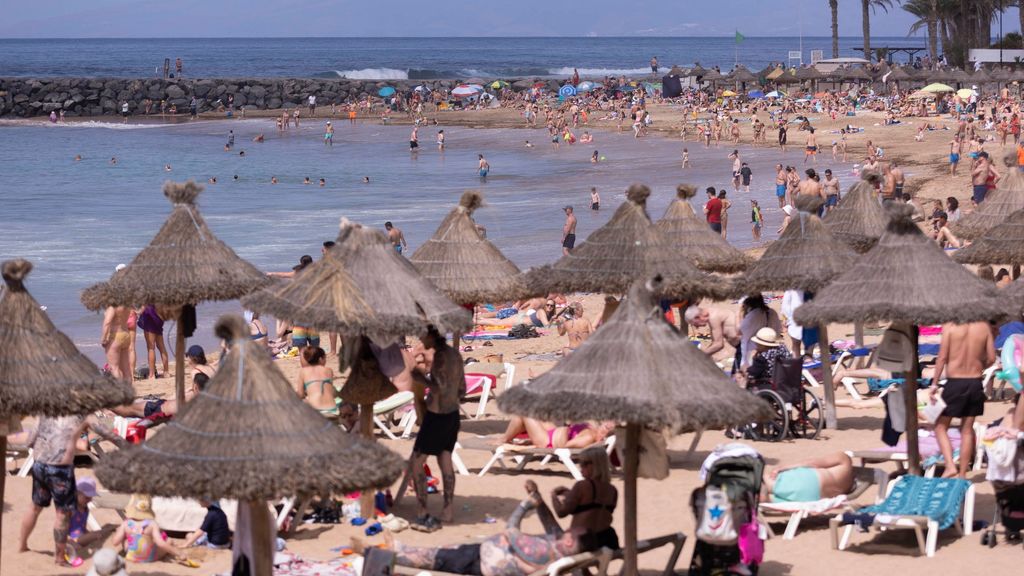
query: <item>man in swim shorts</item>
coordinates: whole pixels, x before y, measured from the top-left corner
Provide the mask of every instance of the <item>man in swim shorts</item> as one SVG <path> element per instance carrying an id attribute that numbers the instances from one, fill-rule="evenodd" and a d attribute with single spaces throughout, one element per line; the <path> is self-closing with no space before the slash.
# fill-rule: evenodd
<path id="1" fill-rule="evenodd" d="M 566 215 L 566 220 L 563 229 L 562 241 L 563 255 L 568 255 L 574 248 L 576 237 L 575 232 L 576 230 L 577 220 L 573 212 L 573 208 L 570 204 L 563 208 Z"/>
<path id="2" fill-rule="evenodd" d="M 784 206 L 786 197 L 788 175 L 782 164 L 777 164 L 776 169 L 777 173 L 775 182 L 776 188 L 776 195 L 780 209 Z"/>
<path id="3" fill-rule="evenodd" d="M 993 181 L 998 179 L 1000 175 L 995 169 L 991 162 L 987 152 L 982 151 L 978 155 L 978 160 L 976 165 L 971 172 L 973 189 L 972 198 L 977 206 L 984 201 L 988 191 L 990 178 Z"/>
<path id="4" fill-rule="evenodd" d="M 413 127 L 410 137 L 409 147 L 411 152 L 417 151 L 418 147 L 418 125 Z"/>
<path id="5" fill-rule="evenodd" d="M 388 221 L 385 224 L 385 228 L 388 238 L 396 252 L 402 254 L 404 249 L 407 248 L 407 243 L 401 230 L 394 226 L 392 222 Z"/>
<path id="6" fill-rule="evenodd" d="M 331 122 L 329 120 L 326 125 L 324 137 L 324 141 L 325 145 L 333 146 L 333 142 L 334 128 Z M 309 97 L 313 99 L 313 96 Z"/>
<path id="7" fill-rule="evenodd" d="M 481 179 L 485 180 L 489 172 L 489 163 L 482 154 L 478 154 L 478 172 Z"/>
<path id="8" fill-rule="evenodd" d="M 853 465 L 849 456 L 842 452 L 838 452 L 820 457 L 808 459 L 794 464 L 777 468 L 768 472 L 762 487 L 762 498 L 772 502 L 812 502 L 849 493 L 854 483 Z"/>
<path id="9" fill-rule="evenodd" d="M 939 352 L 936 360 L 930 396 L 933 402 L 939 393 L 938 382 L 944 371 L 947 379 L 940 395 L 946 406 L 935 424 L 935 435 L 946 463 L 944 477 L 958 476 L 965 479 L 967 470 L 973 459 L 971 454 L 975 444 L 974 419 L 984 413 L 985 396 L 982 381 L 983 370 L 992 365 L 996 358 L 992 330 L 987 322 L 974 322 L 967 324 L 947 323 L 943 325 Z M 953 458 L 953 451 L 948 432 L 952 418 L 960 418 L 961 445 L 959 470 Z"/>
<path id="10" fill-rule="evenodd" d="M 949 163 L 950 161 L 950 175 L 955 176 L 960 159 L 960 155 L 962 151 L 962 144 L 959 136 L 957 134 L 951 143 L 950 148 Z"/>

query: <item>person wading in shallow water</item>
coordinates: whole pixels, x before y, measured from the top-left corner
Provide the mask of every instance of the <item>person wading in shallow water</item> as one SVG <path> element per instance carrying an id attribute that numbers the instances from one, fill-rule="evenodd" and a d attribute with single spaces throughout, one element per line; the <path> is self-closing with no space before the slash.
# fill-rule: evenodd
<path id="1" fill-rule="evenodd" d="M 563 255 L 568 255 L 574 248 L 576 237 L 576 230 L 577 220 L 574 214 L 573 208 L 570 204 L 562 208 L 566 215 L 565 223 L 563 227 L 562 242 Z"/>

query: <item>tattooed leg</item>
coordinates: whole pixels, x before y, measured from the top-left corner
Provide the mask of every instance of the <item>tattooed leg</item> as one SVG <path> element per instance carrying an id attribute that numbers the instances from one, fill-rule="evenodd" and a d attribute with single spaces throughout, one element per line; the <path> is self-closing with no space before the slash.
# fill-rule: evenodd
<path id="1" fill-rule="evenodd" d="M 452 458 L 452 453 L 447 451 L 441 453 L 438 457 L 438 462 L 442 475 L 444 505 L 441 518 L 443 522 L 452 522 L 454 518 L 453 502 L 455 493 L 456 478 Z"/>
<path id="2" fill-rule="evenodd" d="M 438 549 L 429 547 L 420 547 L 405 545 L 395 541 L 393 549 L 396 555 L 396 564 L 413 568 L 430 569 L 434 567 L 436 556 Z"/>
<path id="3" fill-rule="evenodd" d="M 65 566 L 69 565 L 66 559 L 67 542 L 70 520 L 70 514 L 66 511 L 56 509 L 53 533 L 55 545 L 55 564 Z"/>
<path id="4" fill-rule="evenodd" d="M 427 458 L 426 456 L 415 452 L 412 457 L 412 464 L 413 483 L 419 508 L 419 516 L 427 515 L 427 493 L 426 476 L 423 468 Z"/>

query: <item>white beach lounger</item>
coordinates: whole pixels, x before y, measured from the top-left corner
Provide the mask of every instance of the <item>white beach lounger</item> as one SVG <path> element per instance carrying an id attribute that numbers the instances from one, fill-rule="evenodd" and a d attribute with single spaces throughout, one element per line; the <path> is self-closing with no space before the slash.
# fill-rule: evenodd
<path id="1" fill-rule="evenodd" d="M 889 480 L 888 473 L 880 469 L 874 468 L 854 467 L 854 485 L 850 493 L 810 502 L 760 502 L 758 510 L 762 516 L 788 515 L 789 519 L 782 539 L 790 540 L 794 538 L 802 520 L 812 516 L 832 515 L 837 511 L 849 508 L 849 503 L 855 500 L 873 485 L 879 486 L 879 492 L 875 499 L 875 503 L 881 502 L 884 498 Z"/>
<path id="2" fill-rule="evenodd" d="M 584 479 L 574 460 L 585 449 L 553 448 L 538 448 L 531 446 L 521 446 L 505 444 L 495 448 L 490 459 L 477 475 L 483 477 L 496 463 L 507 470 L 506 459 L 510 458 L 516 461 L 515 471 L 522 471 L 528 463 L 538 460 L 544 465 L 555 459 L 562 463 L 574 479 L 578 481 Z M 609 435 L 603 443 L 609 455 L 615 446 L 615 435 Z"/>

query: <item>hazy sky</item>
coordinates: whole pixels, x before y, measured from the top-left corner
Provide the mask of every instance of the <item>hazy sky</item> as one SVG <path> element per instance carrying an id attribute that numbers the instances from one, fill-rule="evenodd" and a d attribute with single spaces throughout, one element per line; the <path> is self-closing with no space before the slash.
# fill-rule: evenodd
<path id="1" fill-rule="evenodd" d="M 730 36 L 736 28 L 747 36 L 796 36 L 802 28 L 804 36 L 830 36 L 830 18 L 827 0 L 575 0 L 385 0 L 369 1 L 335 0 L 139 0 L 35 0 L 27 2 L 6 1 L 0 28 L 0 38 L 89 37 L 372 36 L 622 36 L 645 35 L 670 36 Z M 914 18 L 896 6 L 888 14 L 880 10 L 872 19 L 872 36 L 905 36 Z M 840 0 L 840 35 L 861 36 L 860 0 Z M 1004 31 L 1018 30 L 1015 8 L 1004 15 Z"/>

